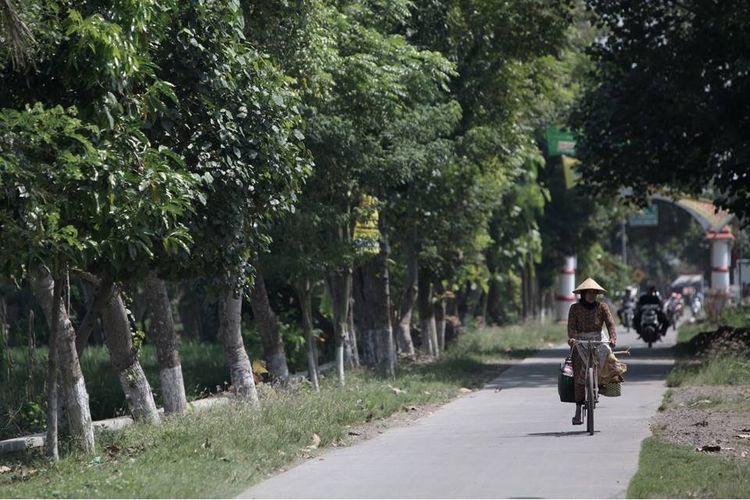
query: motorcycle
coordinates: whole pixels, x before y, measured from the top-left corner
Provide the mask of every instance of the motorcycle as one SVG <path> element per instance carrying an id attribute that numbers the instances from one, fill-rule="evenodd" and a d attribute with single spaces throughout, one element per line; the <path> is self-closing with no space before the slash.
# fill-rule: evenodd
<path id="1" fill-rule="evenodd" d="M 624 307 L 622 313 L 622 325 L 626 328 L 626 332 L 629 332 L 631 327 L 633 327 L 634 313 L 635 313 L 633 305 L 629 305 Z"/>
<path id="2" fill-rule="evenodd" d="M 655 304 L 648 304 L 643 306 L 640 318 L 639 336 L 647 343 L 649 348 L 651 348 L 653 343 L 660 339 L 661 331 L 658 313 L 659 309 L 659 306 Z"/>
<path id="3" fill-rule="evenodd" d="M 696 318 L 698 317 L 700 313 L 702 308 L 702 304 L 700 298 L 697 296 L 693 296 L 690 306 L 693 317 Z"/>
<path id="4" fill-rule="evenodd" d="M 677 324 L 681 317 L 683 310 L 683 304 L 681 298 L 676 298 L 670 300 L 667 304 L 664 311 L 667 320 L 671 327 L 675 330 L 677 329 Z"/>

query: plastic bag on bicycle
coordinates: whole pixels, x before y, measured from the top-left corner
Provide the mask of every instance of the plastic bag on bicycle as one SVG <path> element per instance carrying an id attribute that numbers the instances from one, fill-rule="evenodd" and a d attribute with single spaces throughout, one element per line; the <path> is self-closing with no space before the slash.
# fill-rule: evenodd
<path id="1" fill-rule="evenodd" d="M 603 363 L 600 363 L 598 373 L 598 382 L 600 385 L 624 382 L 623 381 L 624 379 L 623 375 L 627 372 L 627 365 L 616 358 L 615 354 L 610 351 Z"/>

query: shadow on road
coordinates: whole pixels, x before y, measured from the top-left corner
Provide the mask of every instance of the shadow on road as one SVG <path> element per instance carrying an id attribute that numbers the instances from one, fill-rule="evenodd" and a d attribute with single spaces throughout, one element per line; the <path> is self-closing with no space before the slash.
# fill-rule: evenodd
<path id="1" fill-rule="evenodd" d="M 487 389 L 504 389 L 516 387 L 545 387 L 556 386 L 560 364 L 569 353 L 569 348 L 553 348 L 541 350 L 535 353 L 521 364 L 517 365 L 506 371 L 499 377 L 486 386 Z M 630 383 L 647 382 L 664 379 L 673 366 L 673 353 L 671 347 L 654 347 L 650 349 L 644 345 L 644 347 L 632 347 L 630 356 L 620 356 L 620 360 L 627 364 L 628 370 L 625 376 L 625 387 Z"/>
<path id="2" fill-rule="evenodd" d="M 526 436 L 535 437 L 568 437 L 575 436 L 588 435 L 588 431 L 584 430 L 579 431 L 570 431 L 552 432 L 534 433 L 530 433 Z M 595 434 L 599 433 L 599 431 L 594 431 Z"/>

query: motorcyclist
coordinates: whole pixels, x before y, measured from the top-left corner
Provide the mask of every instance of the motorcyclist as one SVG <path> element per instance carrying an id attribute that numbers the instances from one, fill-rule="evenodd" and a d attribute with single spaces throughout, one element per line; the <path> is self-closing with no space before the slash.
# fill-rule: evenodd
<path id="1" fill-rule="evenodd" d="M 617 314 L 621 324 L 624 324 L 624 320 L 623 313 L 628 309 L 635 309 L 636 304 L 634 294 L 632 288 L 628 287 L 625 290 L 625 294 L 623 298 L 621 307 L 617 310 Z"/>
<path id="2" fill-rule="evenodd" d="M 669 322 L 676 325 L 676 321 L 679 319 L 683 306 L 683 298 L 681 293 L 674 291 L 665 301 L 663 307 L 664 312 Z"/>
<path id="3" fill-rule="evenodd" d="M 641 295 L 636 306 L 636 310 L 634 318 L 634 326 L 637 332 L 640 334 L 640 321 L 644 306 L 649 305 L 656 305 L 660 331 L 660 335 L 665 335 L 669 324 L 661 306 L 662 301 L 659 293 L 655 285 L 648 288 L 648 292 Z"/>

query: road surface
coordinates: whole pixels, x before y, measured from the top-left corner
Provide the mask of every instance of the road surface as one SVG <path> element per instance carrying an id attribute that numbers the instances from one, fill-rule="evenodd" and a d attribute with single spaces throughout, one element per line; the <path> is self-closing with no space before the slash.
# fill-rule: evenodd
<path id="1" fill-rule="evenodd" d="M 649 420 L 658 408 L 665 390 L 664 379 L 673 362 L 669 348 L 674 344 L 675 334 L 671 329 L 666 338 L 650 349 L 632 333 L 618 333 L 618 349 L 632 345 L 632 357 L 622 359 L 629 365 L 621 398 L 601 398 L 596 411 L 596 432 L 592 437 L 585 432 L 585 426 L 571 426 L 574 404 L 560 404 L 556 388 L 559 365 L 567 352 L 567 347 L 545 349 L 509 369 L 483 389 L 449 403 L 436 412 L 406 427 L 394 428 L 375 438 L 348 448 L 337 449 L 269 479 L 243 492 L 241 498 L 623 498 L 630 480 L 636 471 L 641 441 L 650 434 Z"/>

